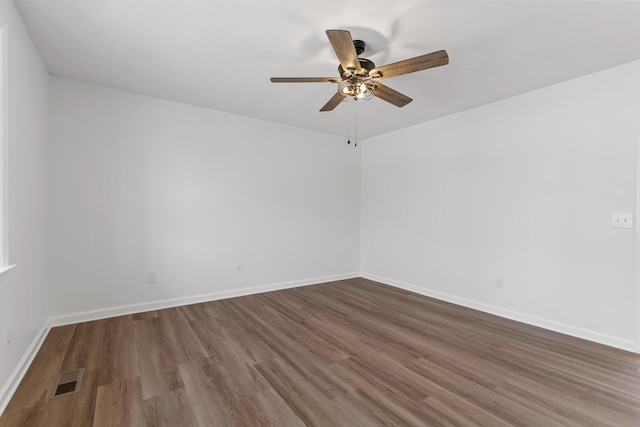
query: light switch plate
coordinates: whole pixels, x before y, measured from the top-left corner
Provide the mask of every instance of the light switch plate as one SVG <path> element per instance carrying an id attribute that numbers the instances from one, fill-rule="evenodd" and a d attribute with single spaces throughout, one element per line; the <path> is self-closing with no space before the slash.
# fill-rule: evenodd
<path id="1" fill-rule="evenodd" d="M 611 228 L 633 228 L 633 213 L 612 213 L 611 218 Z"/>

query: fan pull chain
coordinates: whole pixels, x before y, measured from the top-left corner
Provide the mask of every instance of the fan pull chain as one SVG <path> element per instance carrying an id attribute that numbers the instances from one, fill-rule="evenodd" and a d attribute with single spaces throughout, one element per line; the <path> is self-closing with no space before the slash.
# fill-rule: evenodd
<path id="1" fill-rule="evenodd" d="M 358 138 L 357 135 L 357 104 L 356 102 L 354 107 L 355 111 L 354 128 L 354 147 L 357 147 Z"/>
<path id="2" fill-rule="evenodd" d="M 347 106 L 348 113 L 347 120 L 347 144 L 349 144 L 351 143 L 350 139 L 351 123 L 351 115 L 349 111 L 349 106 Z"/>
<path id="3" fill-rule="evenodd" d="M 347 144 L 351 144 L 352 114 L 353 114 L 354 119 L 353 123 L 353 127 L 354 147 L 357 147 L 358 138 L 357 135 L 357 106 L 356 102 L 352 107 L 352 103 L 347 103 Z"/>

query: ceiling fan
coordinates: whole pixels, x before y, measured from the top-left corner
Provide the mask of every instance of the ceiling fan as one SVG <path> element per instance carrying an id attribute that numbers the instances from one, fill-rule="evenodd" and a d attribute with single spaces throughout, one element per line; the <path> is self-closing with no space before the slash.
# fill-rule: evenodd
<path id="1" fill-rule="evenodd" d="M 377 68 L 371 60 L 358 57 L 365 50 L 365 43 L 360 40 L 353 40 L 349 31 L 343 30 L 327 30 L 326 33 L 340 63 L 338 68 L 340 77 L 272 77 L 271 81 L 275 83 L 296 83 L 323 82 L 338 83 L 338 89 L 336 93 L 319 111 L 331 111 L 344 100 L 355 101 L 370 99 L 375 96 L 384 100 L 398 107 L 402 107 L 413 100 L 409 97 L 388 87 L 379 82 L 380 80 L 448 64 L 449 60 L 446 50 L 442 50 L 386 65 Z"/>

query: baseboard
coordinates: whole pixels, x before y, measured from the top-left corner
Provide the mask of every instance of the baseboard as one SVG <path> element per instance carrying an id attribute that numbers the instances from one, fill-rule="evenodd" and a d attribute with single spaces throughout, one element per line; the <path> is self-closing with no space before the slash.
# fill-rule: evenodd
<path id="1" fill-rule="evenodd" d="M 480 311 L 539 327 L 556 332 L 602 344 L 631 352 L 638 353 L 638 349 L 637 345 L 634 341 L 621 338 L 550 320 L 472 300 L 441 292 L 411 284 L 372 274 L 362 272 L 360 276 L 364 278 L 413 292 L 430 297 Z"/>
<path id="2" fill-rule="evenodd" d="M 218 292 L 204 294 L 193 296 L 175 298 L 94 310 L 79 312 L 50 318 L 47 325 L 50 327 L 60 326 L 102 319 L 124 315 L 156 310 L 223 299 L 279 290 L 323 283 L 340 280 L 355 278 L 360 276 L 359 272 L 349 273 L 298 280 Z"/>
<path id="3" fill-rule="evenodd" d="M 48 333 L 50 328 L 47 326 L 40 330 L 38 334 L 34 338 L 27 350 L 16 367 L 0 390 L 0 415 L 3 413 L 15 391 L 22 380 L 33 360 L 37 354 Z"/>

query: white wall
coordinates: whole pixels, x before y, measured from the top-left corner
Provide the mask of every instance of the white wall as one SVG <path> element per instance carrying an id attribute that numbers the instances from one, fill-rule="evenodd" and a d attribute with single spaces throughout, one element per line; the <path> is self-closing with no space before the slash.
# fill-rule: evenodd
<path id="1" fill-rule="evenodd" d="M 365 276 L 466 305 L 635 351 L 637 298 L 635 230 L 610 229 L 611 212 L 636 212 L 637 143 L 640 132 L 640 62 L 635 62 L 365 141 L 362 145 L 361 266 Z M 503 278 L 504 288 L 496 289 L 497 277 Z"/>
<path id="2" fill-rule="evenodd" d="M 45 202 L 47 195 L 46 183 L 49 115 L 49 77 L 12 2 L 7 0 L 0 0 L 0 21 L 6 26 L 7 46 L 7 103 L 8 199 L 8 230 L 10 263 L 18 265 L 0 279 L 0 414 L 20 374 L 15 370 L 22 367 L 21 360 L 28 360 L 33 343 L 40 338 L 45 322 L 50 314 L 48 295 L 49 291 L 47 269 L 47 211 Z M 10 330 L 12 337 L 11 345 L 6 346 L 6 333 Z"/>
<path id="3" fill-rule="evenodd" d="M 57 316 L 134 304 L 136 309 L 153 307 L 145 303 L 168 299 L 183 303 L 197 295 L 233 295 L 258 286 L 291 286 L 359 274 L 359 215 L 360 167 L 359 152 L 339 137 L 54 77 L 52 81 L 53 204 L 49 213 L 52 220 L 53 302 Z M 158 271 L 158 285 L 146 284 L 146 271 Z M 243 274 L 237 274 L 237 265 L 243 264 Z"/>

